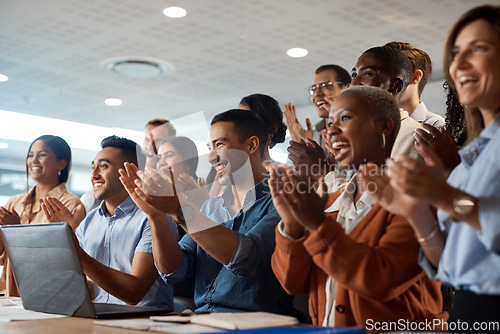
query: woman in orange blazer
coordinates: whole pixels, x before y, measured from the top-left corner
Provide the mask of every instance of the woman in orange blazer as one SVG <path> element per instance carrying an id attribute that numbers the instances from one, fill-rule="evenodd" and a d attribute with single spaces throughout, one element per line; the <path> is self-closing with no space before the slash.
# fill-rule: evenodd
<path id="1" fill-rule="evenodd" d="M 439 282 L 430 280 L 417 264 L 419 246 L 412 229 L 404 218 L 396 216 L 385 210 L 363 190 L 370 184 L 363 185 L 355 175 L 344 190 L 327 195 L 324 183 L 320 180 L 320 190 L 308 192 L 307 177 L 294 175 L 289 168 L 280 166 L 272 170 L 270 183 L 275 207 L 282 218 L 276 232 L 276 248 L 272 258 L 272 266 L 275 274 L 287 292 L 294 295 L 309 293 L 309 311 L 315 325 L 332 326 L 364 326 L 369 330 L 402 330 L 409 329 L 438 330 L 447 315 L 442 313 L 442 300 Z M 400 120 L 398 104 L 389 93 L 379 88 L 358 86 L 347 89 L 333 102 L 328 122 L 329 149 L 336 158 L 339 168 L 358 170 L 361 165 L 369 161 L 381 166 L 390 155 L 393 143 L 399 129 Z"/>

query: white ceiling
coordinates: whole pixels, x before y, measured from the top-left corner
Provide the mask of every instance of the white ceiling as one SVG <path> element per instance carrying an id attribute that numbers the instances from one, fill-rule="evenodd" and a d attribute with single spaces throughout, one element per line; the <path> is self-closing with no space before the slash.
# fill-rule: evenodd
<path id="1" fill-rule="evenodd" d="M 153 0 L 0 0 L 0 72 L 9 76 L 9 81 L 0 84 L 0 109 L 108 127 L 117 127 L 141 131 L 148 120 L 157 117 L 172 119 L 203 110 L 208 119 L 219 112 L 235 107 L 243 96 L 258 92 L 273 96 L 283 104 L 291 102 L 298 106 L 301 119 L 315 115 L 306 88 L 310 84 L 314 70 L 321 64 L 336 63 L 350 70 L 363 50 L 395 40 L 408 42 L 427 51 L 433 60 L 434 75 L 424 94 L 424 101 L 431 110 L 443 114 L 442 71 L 442 50 L 446 34 L 456 19 L 468 9 L 489 1 L 469 0 L 377 0 L 266 0 L 179 0 L 175 1 Z M 105 59 L 123 56 L 157 57 L 174 65 L 175 70 L 171 75 L 148 79 L 130 79 L 104 69 L 100 65 Z M 27 145 L 23 143 L 12 143 L 9 149 L 0 151 L 0 160 L 6 157 L 24 159 Z M 181 6 L 188 10 L 188 15 L 181 19 L 169 19 L 161 11 L 168 6 Z M 289 58 L 285 52 L 294 46 L 309 49 L 309 55 L 303 58 Z M 122 107 L 107 107 L 103 102 L 106 97 L 120 97 L 123 101 Z M 88 157 L 76 151 L 75 162 L 88 165 Z M 23 124 L 19 124 L 19 131 L 23 132 Z"/>

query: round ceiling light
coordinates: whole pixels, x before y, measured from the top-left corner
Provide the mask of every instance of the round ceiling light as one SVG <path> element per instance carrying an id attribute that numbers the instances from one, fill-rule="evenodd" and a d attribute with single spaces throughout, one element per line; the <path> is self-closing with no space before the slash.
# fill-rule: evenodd
<path id="1" fill-rule="evenodd" d="M 107 98 L 104 102 L 106 105 L 111 106 L 118 106 L 122 105 L 122 100 L 117 98 Z"/>
<path id="2" fill-rule="evenodd" d="M 8 81 L 8 77 L 5 75 L 0 73 L 0 82 L 4 82 Z"/>
<path id="3" fill-rule="evenodd" d="M 168 7 L 163 10 L 163 14 L 168 17 L 173 18 L 181 18 L 185 16 L 186 16 L 187 12 L 184 8 L 178 7 Z"/>
<path id="4" fill-rule="evenodd" d="M 164 75 L 168 75 L 174 71 L 173 65 L 163 60 L 150 57 L 113 57 L 103 61 L 101 66 L 105 69 L 121 75 L 125 77 L 142 79 L 143 78 L 153 78 Z"/>
<path id="5" fill-rule="evenodd" d="M 288 50 L 287 53 L 288 56 L 297 58 L 306 56 L 308 53 L 308 51 L 306 49 L 302 48 L 292 48 Z"/>

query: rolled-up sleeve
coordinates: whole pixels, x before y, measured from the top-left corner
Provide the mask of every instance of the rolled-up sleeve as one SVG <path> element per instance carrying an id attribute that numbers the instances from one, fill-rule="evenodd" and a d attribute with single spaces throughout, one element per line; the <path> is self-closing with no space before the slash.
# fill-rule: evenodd
<path id="1" fill-rule="evenodd" d="M 179 245 L 183 253 L 183 261 L 180 267 L 170 273 L 164 273 L 158 270 L 160 277 L 167 283 L 173 283 L 178 282 L 184 280 L 193 276 L 195 272 L 196 261 L 197 245 L 195 241 L 188 235 L 186 235 L 179 241 Z"/>
<path id="2" fill-rule="evenodd" d="M 271 257 L 275 247 L 275 229 L 280 219 L 273 205 L 264 216 L 255 223 L 253 227 L 246 234 L 238 233 L 238 241 L 236 249 L 230 261 L 226 266 L 233 274 L 241 276 L 250 276 L 254 275 L 270 264 Z"/>

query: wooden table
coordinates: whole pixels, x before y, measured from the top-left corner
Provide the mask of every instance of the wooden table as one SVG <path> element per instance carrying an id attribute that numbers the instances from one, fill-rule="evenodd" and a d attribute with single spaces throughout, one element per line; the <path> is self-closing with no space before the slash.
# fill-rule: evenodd
<path id="1" fill-rule="evenodd" d="M 96 334 L 120 334 L 131 333 L 136 334 L 155 333 L 128 329 L 116 328 L 93 324 L 94 319 L 73 317 L 66 317 L 64 318 L 46 320 L 30 320 L 6 322 L 0 322 L 0 333 L 5 334 L 23 334 L 27 333 L 32 334 L 85 334 L 89 333 Z"/>

